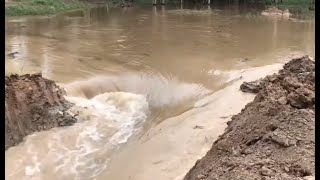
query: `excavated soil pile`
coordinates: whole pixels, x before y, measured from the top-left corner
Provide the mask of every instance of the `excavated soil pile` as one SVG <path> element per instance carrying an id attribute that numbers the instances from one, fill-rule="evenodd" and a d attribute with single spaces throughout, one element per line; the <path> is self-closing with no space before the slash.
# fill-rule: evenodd
<path id="1" fill-rule="evenodd" d="M 21 142 L 25 136 L 37 131 L 47 130 L 54 127 L 70 125 L 74 124 L 77 119 L 66 112 L 72 105 L 66 101 L 63 96 L 63 91 L 52 81 L 45 79 L 39 74 L 35 74 L 33 75 L 22 75 L 24 76 L 13 75 L 5 77 L 5 150 Z"/>
<path id="2" fill-rule="evenodd" d="M 185 176 L 184 180 L 226 180 L 237 179 L 241 180 L 266 179 L 296 180 L 301 179 L 313 179 L 315 171 L 315 66 L 314 62 L 307 57 L 294 59 L 287 63 L 279 73 L 266 77 L 259 82 L 259 90 L 253 102 L 249 103 L 238 115 L 233 116 L 231 121 L 229 121 L 225 133 L 215 142 L 210 150 L 202 159 L 197 161 L 193 168 Z M 257 82 L 253 82 L 253 86 L 249 86 L 256 88 Z"/>

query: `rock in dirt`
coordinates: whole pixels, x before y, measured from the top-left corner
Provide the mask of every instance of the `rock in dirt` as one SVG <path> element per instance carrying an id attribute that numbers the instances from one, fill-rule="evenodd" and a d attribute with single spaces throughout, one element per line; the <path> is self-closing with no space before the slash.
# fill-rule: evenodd
<path id="1" fill-rule="evenodd" d="M 238 114 L 232 117 L 232 121 L 229 122 L 224 134 L 217 140 L 213 144 L 211 148 L 203 158 L 196 163 L 183 179 L 186 180 L 205 180 L 220 179 L 224 180 L 231 179 L 243 180 L 264 179 L 291 180 L 314 179 L 315 169 L 315 103 L 314 99 L 315 85 L 314 75 L 315 69 L 315 63 L 306 56 L 294 59 L 284 65 L 282 70 L 271 78 L 266 77 L 262 80 L 261 87 L 255 99 L 251 102 Z M 234 153 L 235 149 L 242 154 Z"/>
<path id="2" fill-rule="evenodd" d="M 71 125 L 76 122 L 76 118 L 66 112 L 72 105 L 71 103 L 67 102 L 63 96 L 64 94 L 63 90 L 58 87 L 53 81 L 45 79 L 39 74 L 28 75 L 17 76 L 17 75 L 6 76 L 5 79 L 5 149 L 20 143 L 24 137 L 34 132 L 46 130 L 54 127 Z"/>
<path id="3" fill-rule="evenodd" d="M 283 105 L 287 104 L 287 98 L 283 96 L 279 98 L 278 101 L 279 103 Z"/>
<path id="4" fill-rule="evenodd" d="M 259 80 L 258 81 L 250 82 L 245 82 L 241 84 L 240 89 L 241 91 L 246 92 L 254 93 L 258 93 L 261 88 L 261 86 Z"/>

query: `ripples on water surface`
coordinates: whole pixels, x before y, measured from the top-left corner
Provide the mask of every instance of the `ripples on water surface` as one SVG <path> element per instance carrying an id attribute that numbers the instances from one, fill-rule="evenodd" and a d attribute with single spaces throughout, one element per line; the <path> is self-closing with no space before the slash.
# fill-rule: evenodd
<path id="1" fill-rule="evenodd" d="M 172 116 L 176 116 L 193 107 L 194 101 L 209 93 L 216 91 L 237 76 L 238 71 L 245 68 L 270 64 L 281 61 L 289 55 L 302 54 L 314 55 L 314 21 L 302 21 L 262 17 L 253 9 L 244 10 L 236 6 L 226 9 L 215 8 L 201 11 L 195 10 L 177 10 L 172 7 L 135 7 L 127 9 L 117 9 L 99 8 L 50 18 L 42 17 L 6 18 L 6 53 L 18 52 L 14 58 L 6 56 L 6 73 L 30 73 L 41 72 L 45 77 L 59 82 L 68 92 L 68 100 L 76 104 L 72 111 L 80 112 L 80 120 L 76 125 L 37 133 L 28 137 L 25 142 L 6 151 L 6 179 L 92 179 L 107 169 L 111 154 L 132 136 Z"/>

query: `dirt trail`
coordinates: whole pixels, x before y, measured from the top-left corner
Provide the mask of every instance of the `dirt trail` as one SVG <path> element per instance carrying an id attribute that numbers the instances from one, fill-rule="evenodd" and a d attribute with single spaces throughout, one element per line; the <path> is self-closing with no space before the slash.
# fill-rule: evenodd
<path id="1" fill-rule="evenodd" d="M 193 168 L 185 175 L 184 180 L 200 180 L 241 179 L 245 180 L 262 179 L 278 179 L 285 180 L 314 179 L 315 167 L 315 88 L 315 63 L 307 57 L 294 59 L 284 65 L 283 69 L 277 74 L 271 75 L 259 81 L 259 90 L 253 102 L 249 103 L 239 114 L 232 117 L 224 134 L 220 136 L 218 140 L 214 142 L 212 147 L 209 151 L 202 159 L 197 161 Z"/>
<path id="2" fill-rule="evenodd" d="M 21 142 L 25 136 L 37 131 L 46 130 L 55 127 L 60 126 L 73 125 L 77 119 L 66 112 L 72 105 L 64 99 L 62 90 L 52 81 L 45 79 L 39 74 L 35 74 L 33 75 L 22 75 L 24 76 L 13 75 L 5 77 L 5 150 Z"/>

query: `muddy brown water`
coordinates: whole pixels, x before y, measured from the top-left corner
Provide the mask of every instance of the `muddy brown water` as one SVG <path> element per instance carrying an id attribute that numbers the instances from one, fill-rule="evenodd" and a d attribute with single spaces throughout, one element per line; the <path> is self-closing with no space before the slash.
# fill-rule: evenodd
<path id="1" fill-rule="evenodd" d="M 260 16 L 259 9 L 243 9 L 237 6 L 231 8 L 207 7 L 200 9 L 183 9 L 167 6 L 138 6 L 136 7 L 120 9 L 103 7 L 51 17 L 34 17 L 6 18 L 5 50 L 6 54 L 6 74 L 15 73 L 22 74 L 40 72 L 47 78 L 55 80 L 67 90 L 67 98 L 76 104 L 74 111 L 80 112 L 81 121 L 72 127 L 49 130 L 27 137 L 25 142 L 6 151 L 6 179 L 93 179 L 108 170 L 109 162 L 115 149 L 121 148 L 130 138 L 172 116 L 177 116 L 193 107 L 194 101 L 225 86 L 238 77 L 238 72 L 246 68 L 261 66 L 285 61 L 296 55 L 307 54 L 314 57 L 315 50 L 314 46 L 315 29 L 314 20 L 286 19 Z"/>

